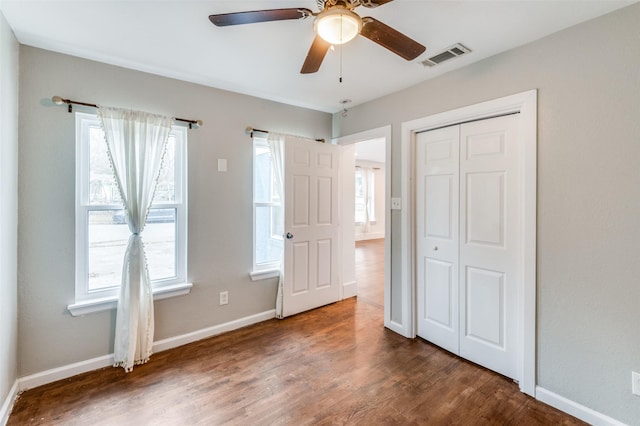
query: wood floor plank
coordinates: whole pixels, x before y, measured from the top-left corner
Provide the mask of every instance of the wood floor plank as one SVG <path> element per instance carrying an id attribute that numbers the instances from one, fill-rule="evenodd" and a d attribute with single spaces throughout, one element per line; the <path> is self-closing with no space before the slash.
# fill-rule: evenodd
<path id="1" fill-rule="evenodd" d="M 136 367 L 132 373 L 125 374 L 121 368 L 105 368 L 26 391 L 18 398 L 7 425 L 136 425 L 419 425 L 575 425 L 584 423 L 519 392 L 517 385 L 508 379 L 457 357 L 421 339 L 408 340 L 383 327 L 383 301 L 384 252 L 383 239 L 356 244 L 358 297 L 281 320 L 272 320 L 153 355 L 150 363 Z"/>

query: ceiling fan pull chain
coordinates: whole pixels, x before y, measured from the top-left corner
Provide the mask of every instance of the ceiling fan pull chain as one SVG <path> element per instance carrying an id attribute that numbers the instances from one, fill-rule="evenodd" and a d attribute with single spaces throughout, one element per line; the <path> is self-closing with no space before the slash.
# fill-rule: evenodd
<path id="1" fill-rule="evenodd" d="M 339 52 L 339 83 L 342 83 L 343 81 L 342 75 L 343 61 L 343 56 L 342 51 L 343 53 L 343 48 L 341 44 L 339 47 L 340 51 Z"/>
<path id="2" fill-rule="evenodd" d="M 342 83 L 342 66 L 343 54 L 342 56 L 343 50 L 343 42 L 342 44 L 343 37 L 342 29 L 343 31 L 342 25 L 343 21 L 342 19 L 342 15 L 340 15 L 340 35 L 339 56 L 339 83 Z"/>

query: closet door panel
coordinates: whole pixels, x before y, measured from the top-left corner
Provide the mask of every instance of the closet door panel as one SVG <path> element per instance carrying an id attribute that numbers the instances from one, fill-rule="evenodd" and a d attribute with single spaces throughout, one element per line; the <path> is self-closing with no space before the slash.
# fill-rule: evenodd
<path id="1" fill-rule="evenodd" d="M 458 275 L 459 215 L 459 127 L 455 126 L 416 135 L 416 160 L 417 239 L 416 237 L 417 259 L 418 335 L 454 353 L 459 351 Z"/>
<path id="2" fill-rule="evenodd" d="M 518 163 L 518 120 L 516 114 L 461 125 L 460 134 L 460 234 L 459 259 L 460 283 L 459 299 L 460 327 L 460 356 L 512 378 L 518 377 L 517 364 L 517 282 L 521 253 L 519 232 L 520 206 Z"/>

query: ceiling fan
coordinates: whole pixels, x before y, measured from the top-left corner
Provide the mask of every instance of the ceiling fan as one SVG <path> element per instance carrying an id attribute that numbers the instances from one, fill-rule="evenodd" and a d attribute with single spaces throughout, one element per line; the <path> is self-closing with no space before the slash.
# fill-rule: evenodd
<path id="1" fill-rule="evenodd" d="M 426 47 L 387 25 L 371 17 L 361 17 L 352 10 L 359 6 L 374 8 L 390 2 L 393 0 L 316 0 L 320 12 L 314 12 L 306 8 L 289 8 L 251 11 L 210 15 L 209 19 L 215 25 L 220 27 L 261 22 L 303 19 L 315 16 L 314 27 L 316 34 L 301 70 L 302 74 L 314 73 L 318 71 L 327 52 L 332 45 L 343 44 L 351 40 L 358 34 L 363 36 L 409 61 L 414 59 L 425 51 Z"/>

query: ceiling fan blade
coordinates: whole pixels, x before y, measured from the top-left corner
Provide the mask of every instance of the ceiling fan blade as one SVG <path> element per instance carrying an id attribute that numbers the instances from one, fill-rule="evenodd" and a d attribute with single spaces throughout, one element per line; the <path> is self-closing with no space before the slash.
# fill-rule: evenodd
<path id="1" fill-rule="evenodd" d="M 362 18 L 363 23 L 363 27 L 360 34 L 407 60 L 413 60 L 425 51 L 426 47 L 387 25 L 371 17 Z"/>
<path id="2" fill-rule="evenodd" d="M 288 8 L 284 9 L 279 9 L 251 11 L 210 15 L 209 19 L 215 26 L 227 26 L 245 24 L 273 21 L 303 19 L 313 15 L 311 10 L 304 8 Z"/>
<path id="3" fill-rule="evenodd" d="M 360 0 L 360 5 L 369 8 L 374 8 L 383 5 L 392 1 L 394 0 Z"/>
<path id="4" fill-rule="evenodd" d="M 304 74 L 314 73 L 318 71 L 329 48 L 330 48 L 330 44 L 320 37 L 321 36 L 316 35 L 300 72 Z"/>

